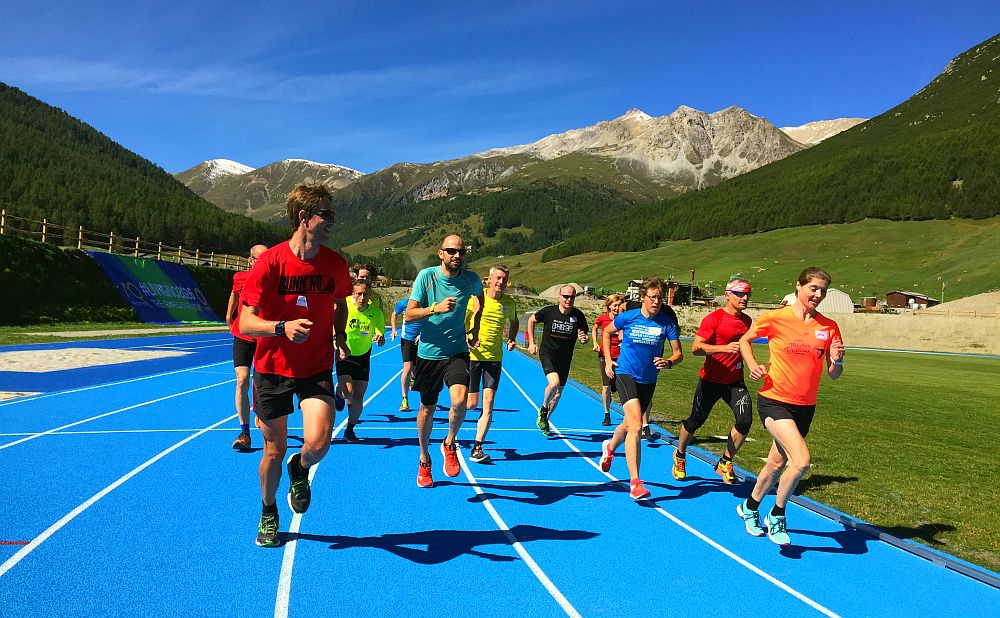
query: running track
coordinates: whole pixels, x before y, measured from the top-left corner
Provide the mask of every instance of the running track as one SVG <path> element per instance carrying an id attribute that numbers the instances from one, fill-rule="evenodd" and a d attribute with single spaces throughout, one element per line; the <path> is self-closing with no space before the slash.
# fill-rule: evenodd
<path id="1" fill-rule="evenodd" d="M 637 503 L 629 500 L 623 452 L 606 475 L 595 465 L 604 431 L 598 402 L 581 389 L 568 388 L 553 420 L 559 434 L 545 439 L 533 425 L 544 382 L 536 362 L 521 353 L 507 354 L 488 450 L 494 465 L 470 464 L 462 453 L 463 473 L 452 480 L 444 476 L 435 450 L 433 490 L 415 487 L 417 449 L 414 413 L 398 413 L 400 359 L 393 343 L 376 349 L 360 445 L 341 441 L 342 417 L 329 456 L 313 470 L 313 503 L 307 514 L 293 517 L 283 498 L 288 479 L 278 493 L 285 547 L 265 550 L 253 544 L 260 508 L 257 469 L 259 454 L 234 453 L 233 379 L 228 335 L 212 334 L 36 346 L 29 349 L 79 347 L 182 350 L 181 358 L 39 374 L 0 372 L 0 390 L 43 391 L 40 395 L 0 403 L 0 466 L 4 471 L 0 548 L 0 616 L 99 615 L 217 615 L 262 616 L 375 615 L 700 616 L 742 611 L 760 615 L 897 616 L 930 615 L 993 616 L 1000 599 L 997 575 L 958 561 L 951 563 L 978 575 L 979 581 L 796 504 L 788 506 L 793 546 L 784 549 L 746 534 L 734 508 L 751 487 L 723 485 L 705 462 L 689 458 L 689 480 L 676 483 L 669 474 L 671 446 L 662 440 L 643 446 L 643 473 L 653 497 Z M 477 412 L 471 412 L 461 438 L 473 439 Z M 434 440 L 444 436 L 446 411 L 441 410 Z M 291 435 L 301 428 L 293 416 Z"/>

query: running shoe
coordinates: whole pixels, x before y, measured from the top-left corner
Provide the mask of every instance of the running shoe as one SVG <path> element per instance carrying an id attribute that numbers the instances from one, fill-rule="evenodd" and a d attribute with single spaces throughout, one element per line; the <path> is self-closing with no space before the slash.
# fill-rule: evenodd
<path id="1" fill-rule="evenodd" d="M 610 426 L 611 424 L 611 420 L 610 415 L 605 415 L 603 420 L 601 424 L 603 426 Z"/>
<path id="2" fill-rule="evenodd" d="M 407 397 L 403 397 L 398 411 L 405 412 L 410 410 Z"/>
<path id="3" fill-rule="evenodd" d="M 641 431 L 641 438 L 647 441 L 651 441 L 654 440 L 654 436 L 649 425 L 645 425 Z"/>
<path id="4" fill-rule="evenodd" d="M 343 411 L 346 404 L 346 400 L 339 393 L 335 391 L 334 396 L 335 404 L 335 408 L 337 412 Z"/>
<path id="5" fill-rule="evenodd" d="M 672 474 L 674 479 L 678 480 L 682 480 L 686 478 L 686 456 L 680 456 L 678 451 L 675 449 L 673 456 Z"/>
<path id="6" fill-rule="evenodd" d="M 615 456 L 611 448 L 611 440 L 604 440 L 602 443 L 602 453 L 599 464 L 603 472 L 608 472 L 610 469 Z"/>
<path id="7" fill-rule="evenodd" d="M 479 446 L 474 446 L 471 452 L 469 457 L 474 463 L 485 464 L 489 463 L 491 459 L 489 455 L 484 452 L 481 445 Z"/>
<path id="8" fill-rule="evenodd" d="M 552 435 L 549 424 L 547 416 L 547 412 L 544 408 L 540 408 L 538 414 L 536 425 L 543 435 L 548 436 Z"/>
<path id="9" fill-rule="evenodd" d="M 295 473 L 300 467 L 299 463 L 300 459 L 300 453 L 295 453 L 288 458 L 286 466 L 290 480 L 290 486 L 288 494 L 288 504 L 292 511 L 299 514 L 305 513 L 309 507 L 311 499 L 311 491 L 308 476 L 308 471 L 304 474 L 300 476 Z"/>
<path id="10" fill-rule="evenodd" d="M 431 468 L 431 462 L 419 462 L 419 467 L 417 479 L 417 486 L 423 488 L 428 488 L 432 487 L 433 483 Z"/>
<path id="11" fill-rule="evenodd" d="M 765 519 L 765 526 L 766 524 L 768 538 L 774 543 L 781 546 L 785 546 L 790 545 L 790 538 L 787 531 L 786 517 L 769 514 Z"/>
<path id="12" fill-rule="evenodd" d="M 457 455 L 457 444 L 453 444 L 451 448 L 447 447 L 442 440 L 441 447 L 441 451 L 444 458 L 443 469 L 445 475 L 449 477 L 457 477 L 460 471 L 460 466 Z"/>
<path id="13" fill-rule="evenodd" d="M 640 479 L 637 478 L 630 481 L 630 497 L 635 500 L 639 500 L 647 498 L 651 495 L 650 491 L 644 487 L 644 482 Z"/>
<path id="14" fill-rule="evenodd" d="M 726 484 L 735 484 L 739 482 L 739 479 L 734 471 L 732 462 L 720 460 L 715 467 L 715 472 L 720 475 L 723 480 Z"/>
<path id="15" fill-rule="evenodd" d="M 359 438 L 356 435 L 353 427 L 348 426 L 345 430 L 344 435 L 344 440 L 350 443 L 355 444 L 360 442 Z"/>
<path id="16" fill-rule="evenodd" d="M 251 435 L 247 432 L 241 432 L 237 438 L 232 445 L 232 449 L 239 451 L 246 451 L 251 450 Z"/>
<path id="17" fill-rule="evenodd" d="M 280 536 L 278 532 L 279 522 L 279 518 L 277 513 L 264 513 L 261 517 L 258 529 L 258 534 L 256 538 L 256 545 L 262 547 L 276 547 L 280 545 Z"/>
<path id="18" fill-rule="evenodd" d="M 758 537 L 763 536 L 765 532 L 761 525 L 759 511 L 749 509 L 746 505 L 746 500 L 737 505 L 736 510 L 738 514 L 744 521 L 747 533 L 753 536 Z"/>

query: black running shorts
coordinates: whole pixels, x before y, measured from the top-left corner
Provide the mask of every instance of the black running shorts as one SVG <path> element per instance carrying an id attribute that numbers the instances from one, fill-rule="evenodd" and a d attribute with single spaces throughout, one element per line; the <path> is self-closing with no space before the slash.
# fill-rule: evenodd
<path id="1" fill-rule="evenodd" d="M 349 356 L 343 360 L 336 360 L 336 373 L 338 377 L 343 376 L 348 376 L 355 380 L 368 382 L 370 375 L 370 370 L 371 348 L 364 355 Z"/>
<path id="2" fill-rule="evenodd" d="M 233 367 L 251 367 L 252 365 L 257 343 L 256 339 L 248 341 L 237 337 L 233 337 Z"/>
<path id="3" fill-rule="evenodd" d="M 636 382 L 634 378 L 630 376 L 622 374 L 616 374 L 617 386 L 617 391 L 623 406 L 629 401 L 634 399 L 638 399 L 641 411 L 645 411 L 651 403 L 656 386 L 656 382 L 647 384 Z"/>
<path id="4" fill-rule="evenodd" d="M 501 361 L 472 361 L 470 368 L 470 372 L 469 393 L 480 393 L 480 384 L 483 389 L 497 390 L 502 374 L 502 368 Z"/>
<path id="5" fill-rule="evenodd" d="M 735 421 L 734 426 L 740 434 L 747 435 L 752 425 L 752 408 L 751 397 L 745 384 L 742 380 L 729 384 L 721 384 L 702 379 L 698 383 L 695 392 L 690 416 L 682 422 L 688 433 L 693 433 L 703 425 L 712 409 L 720 399 L 724 400 L 733 412 Z"/>
<path id="6" fill-rule="evenodd" d="M 318 374 L 303 378 L 290 378 L 274 374 L 254 372 L 253 379 L 253 405 L 255 414 L 264 420 L 271 420 L 290 415 L 294 410 L 293 394 L 297 397 L 299 402 L 312 397 L 327 397 L 332 411 L 334 404 L 334 387 L 332 369 Z"/>
<path id="7" fill-rule="evenodd" d="M 571 354 L 567 359 L 556 358 L 539 352 L 539 357 L 544 374 L 557 373 L 559 378 L 559 383 L 564 386 L 567 382 L 572 360 Z"/>
<path id="8" fill-rule="evenodd" d="M 787 403 L 770 399 L 758 393 L 758 413 L 763 425 L 767 418 L 778 419 L 793 419 L 801 435 L 804 439 L 808 434 L 815 411 L 815 405 L 800 405 Z"/>
<path id="9" fill-rule="evenodd" d="M 415 362 L 417 358 L 418 343 L 414 340 L 402 339 L 400 343 L 400 348 L 403 362 Z"/>
<path id="10" fill-rule="evenodd" d="M 441 391 L 445 386 L 450 387 L 459 384 L 465 386 L 469 385 L 470 371 L 470 359 L 468 353 L 461 353 L 449 358 L 437 360 L 426 359 L 418 357 L 414 364 L 414 371 L 415 375 L 413 389 L 421 394 L 421 404 L 428 406 L 436 406 Z"/>

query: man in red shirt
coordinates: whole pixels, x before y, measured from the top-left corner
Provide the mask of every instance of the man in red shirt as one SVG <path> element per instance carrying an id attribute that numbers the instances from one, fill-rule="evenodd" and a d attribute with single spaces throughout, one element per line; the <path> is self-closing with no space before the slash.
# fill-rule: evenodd
<path id="1" fill-rule="evenodd" d="M 281 464 L 287 449 L 288 416 L 293 412 L 293 393 L 297 398 L 302 413 L 303 441 L 301 451 L 290 456 L 287 461 L 290 484 L 287 503 L 295 513 L 304 513 L 309 507 L 311 496 L 308 469 L 323 459 L 330 446 L 335 415 L 335 388 L 332 373 L 335 354 L 342 360 L 349 354 L 346 344 L 347 297 L 353 291 L 347 263 L 342 256 L 322 244 L 328 237 L 335 218 L 329 190 L 324 185 L 298 185 L 288 196 L 286 210 L 294 232 L 290 240 L 275 246 L 258 259 L 244 288 L 240 318 L 240 333 L 258 339 L 254 360 L 254 407 L 265 442 L 259 471 L 263 508 L 256 544 L 266 548 L 280 545 L 275 497 L 281 478 Z"/>
<path id="2" fill-rule="evenodd" d="M 241 451 L 250 451 L 252 444 L 249 430 L 250 404 L 248 395 L 250 373 L 253 357 L 256 347 L 256 340 L 241 334 L 239 328 L 239 312 L 241 305 L 240 296 L 251 271 L 247 270 L 236 272 L 233 277 L 233 285 L 226 312 L 226 320 L 233 338 L 233 361 L 236 378 L 236 390 L 235 403 L 241 431 L 231 448 Z M 251 248 L 248 259 L 248 267 L 252 268 L 257 258 L 269 248 L 265 245 L 259 244 Z"/>
<path id="3" fill-rule="evenodd" d="M 726 286 L 726 305 L 709 314 L 702 320 L 692 345 L 692 353 L 697 356 L 704 356 L 705 360 L 694 396 L 691 415 L 682 422 L 673 459 L 672 476 L 679 481 L 686 477 L 686 448 L 696 430 L 703 425 L 715 403 L 722 399 L 729 405 L 735 415 L 735 423 L 730 431 L 725 452 L 714 468 L 726 483 L 733 484 L 739 480 L 733 470 L 732 460 L 743 444 L 752 425 L 752 402 L 744 381 L 743 364 L 739 345 L 740 337 L 750 329 L 751 318 L 744 313 L 751 294 L 749 282 L 741 278 L 733 278 Z"/>

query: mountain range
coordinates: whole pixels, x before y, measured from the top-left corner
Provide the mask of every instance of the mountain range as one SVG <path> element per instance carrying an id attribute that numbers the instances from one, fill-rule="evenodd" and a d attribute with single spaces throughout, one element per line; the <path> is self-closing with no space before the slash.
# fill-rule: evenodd
<path id="1" fill-rule="evenodd" d="M 531 144 L 493 149 L 452 160 L 424 164 L 400 163 L 367 175 L 344 167 L 297 160 L 280 161 L 256 170 L 223 159 L 204 162 L 175 176 L 197 193 L 225 210 L 272 221 L 283 216 L 283 200 L 289 189 L 298 182 L 320 181 L 338 191 L 338 204 L 348 207 L 363 205 L 366 218 L 382 209 L 478 191 L 499 191 L 545 179 L 587 178 L 608 186 L 630 202 L 669 197 L 710 186 L 785 157 L 862 120 L 854 119 L 827 121 L 782 130 L 734 105 L 710 114 L 683 105 L 668 116 L 652 117 L 635 108 L 615 119 L 545 137 Z M 795 131 L 800 139 L 793 139 L 788 131 Z"/>

